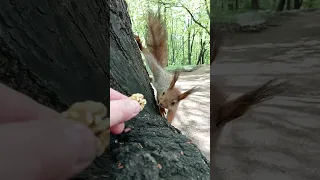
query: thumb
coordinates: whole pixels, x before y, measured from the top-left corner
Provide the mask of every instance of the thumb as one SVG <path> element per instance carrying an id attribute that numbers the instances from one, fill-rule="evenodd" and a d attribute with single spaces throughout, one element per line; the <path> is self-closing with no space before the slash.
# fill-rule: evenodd
<path id="1" fill-rule="evenodd" d="M 56 180 L 60 179 L 63 180 L 69 178 L 85 169 L 95 158 L 95 139 L 93 134 L 88 128 L 81 124 L 62 119 L 50 119 L 42 120 L 34 120 L 26 122 L 12 123 L 4 124 L 0 126 L 0 179 L 33 180 Z"/>
<path id="2" fill-rule="evenodd" d="M 138 102 L 130 99 L 128 98 L 129 99 L 125 99 L 115 100 L 110 102 L 110 127 L 112 127 L 118 124 L 128 120 L 132 118 L 137 115 L 140 111 L 140 106 Z"/>

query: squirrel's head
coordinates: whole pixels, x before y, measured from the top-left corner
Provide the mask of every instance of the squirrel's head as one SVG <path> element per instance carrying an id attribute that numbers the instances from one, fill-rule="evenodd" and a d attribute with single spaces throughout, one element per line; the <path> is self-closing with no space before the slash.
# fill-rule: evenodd
<path id="1" fill-rule="evenodd" d="M 179 72 L 176 71 L 173 76 L 173 78 L 168 89 L 159 96 L 159 106 L 161 106 L 163 108 L 169 109 L 173 109 L 177 108 L 180 101 L 188 97 L 188 96 L 196 91 L 196 88 L 189 89 L 188 91 L 181 93 L 181 92 L 176 86 L 175 88 L 175 84 L 179 77 Z"/>

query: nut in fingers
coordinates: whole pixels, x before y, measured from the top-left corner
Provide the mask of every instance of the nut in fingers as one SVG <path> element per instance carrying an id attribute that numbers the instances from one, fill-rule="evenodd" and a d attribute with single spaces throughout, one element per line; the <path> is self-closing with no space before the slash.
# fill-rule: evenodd
<path id="1" fill-rule="evenodd" d="M 96 154 L 97 156 L 101 156 L 105 151 L 108 146 L 109 146 L 110 140 L 110 131 L 109 129 L 107 130 L 102 132 L 96 135 L 97 136 L 96 143 Z"/>
<path id="2" fill-rule="evenodd" d="M 147 102 L 143 95 L 139 93 L 136 93 L 131 95 L 130 99 L 137 101 L 140 105 L 140 110 L 142 111 L 145 106 Z"/>
<path id="3" fill-rule="evenodd" d="M 95 135 L 96 137 L 96 155 L 99 156 L 103 154 L 103 153 L 109 145 L 110 139 L 110 119 L 106 118 L 107 114 L 107 109 L 103 104 L 99 102 L 90 101 L 86 101 L 84 102 L 78 102 L 72 105 L 67 111 L 63 112 L 62 113 L 62 114 L 66 119 L 75 121 L 81 123 L 82 123 L 89 127 Z"/>

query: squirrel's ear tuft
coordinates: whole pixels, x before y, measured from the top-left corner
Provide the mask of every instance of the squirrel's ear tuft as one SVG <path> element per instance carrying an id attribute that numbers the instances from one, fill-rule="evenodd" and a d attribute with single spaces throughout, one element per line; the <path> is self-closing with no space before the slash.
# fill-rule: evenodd
<path id="1" fill-rule="evenodd" d="M 194 88 L 190 89 L 187 91 L 179 95 L 178 99 L 179 101 L 184 99 L 190 95 L 191 94 L 197 91 L 197 88 L 196 87 L 192 87 Z"/>
<path id="2" fill-rule="evenodd" d="M 173 78 L 170 84 L 169 89 L 173 89 L 177 80 L 178 80 L 180 73 L 177 71 L 175 71 L 173 77 Z"/>

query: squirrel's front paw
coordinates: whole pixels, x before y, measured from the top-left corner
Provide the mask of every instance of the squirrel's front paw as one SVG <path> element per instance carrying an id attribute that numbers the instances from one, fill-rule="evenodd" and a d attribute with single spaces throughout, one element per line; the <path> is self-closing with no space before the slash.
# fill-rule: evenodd
<path id="1" fill-rule="evenodd" d="M 159 107 L 159 109 L 161 116 L 165 117 L 166 115 L 166 113 L 165 108 Z"/>
<path id="2" fill-rule="evenodd" d="M 94 133 L 96 137 L 96 154 L 97 156 L 101 156 L 109 145 L 110 139 L 110 119 L 106 118 L 107 114 L 107 110 L 106 106 L 99 102 L 89 101 L 86 101 L 82 102 L 78 102 L 72 105 L 69 109 L 64 112 L 60 113 L 62 114 L 64 118 L 82 123 L 89 127 Z"/>

